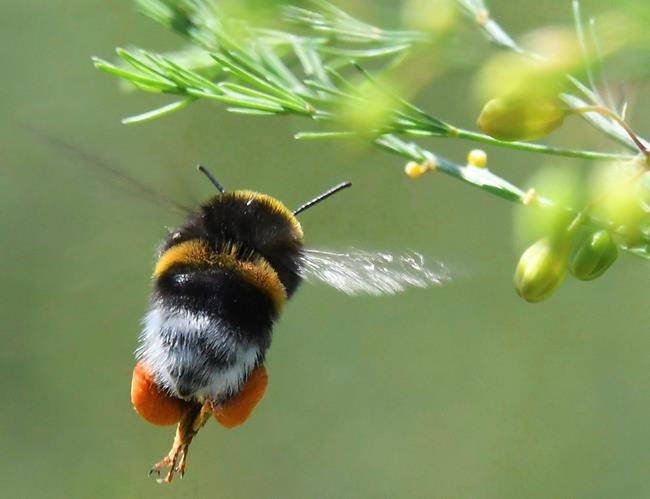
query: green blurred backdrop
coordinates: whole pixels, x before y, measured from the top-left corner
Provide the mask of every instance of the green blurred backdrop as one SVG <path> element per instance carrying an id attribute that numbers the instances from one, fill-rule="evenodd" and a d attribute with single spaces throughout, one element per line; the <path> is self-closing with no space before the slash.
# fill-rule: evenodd
<path id="1" fill-rule="evenodd" d="M 517 258 L 511 236 L 512 206 L 442 176 L 431 175 L 416 183 L 405 177 L 401 160 L 376 151 L 352 149 L 336 143 L 292 141 L 291 134 L 310 125 L 296 120 L 239 117 L 204 103 L 156 122 L 132 127 L 121 126 L 119 119 L 161 104 L 155 96 L 121 93 L 115 80 L 93 69 L 90 55 L 110 57 L 113 47 L 133 44 L 155 49 L 178 48 L 178 39 L 135 12 L 130 2 L 87 0 L 4 2 L 0 19 L 0 58 L 2 65 L 0 140 L 0 337 L 0 496 L 10 498 L 142 498 L 155 497 L 284 498 L 633 498 L 650 497 L 650 345 L 647 285 L 650 274 L 641 261 L 625 255 L 602 279 L 590 284 L 568 281 L 550 301 L 532 307 L 518 298 L 512 288 L 512 271 Z M 210 185 L 192 169 L 198 161 L 211 166 L 228 188 L 250 188 L 267 192 L 294 206 L 335 182 L 349 177 L 355 188 L 302 217 L 309 245 L 328 248 L 413 249 L 450 263 L 458 278 L 445 288 L 413 291 L 394 298 L 348 298 L 323 287 L 304 285 L 279 322 L 269 357 L 270 389 L 250 423 L 232 432 L 210 423 L 193 444 L 186 478 L 166 488 L 146 477 L 147 468 L 168 450 L 174 429 L 153 427 L 140 420 L 129 404 L 129 387 L 140 318 L 147 303 L 154 247 L 166 228 L 180 222 L 174 213 L 124 193 L 114 181 L 71 153 L 51 146 L 23 126 L 38 127 L 103 157 L 144 182 L 185 203 L 196 203 L 212 194 Z M 481 106 L 471 96 L 474 67 L 450 69 L 418 97 L 425 108 L 454 123 L 471 127 Z M 542 25 L 570 20 L 568 0 L 528 1 L 492 0 L 492 11 L 515 35 Z M 489 150 L 491 167 L 522 184 L 546 159 L 517 152 Z M 550 139 L 556 144 L 617 149 L 576 120 Z M 393 24 L 397 1 L 338 2 L 374 22 Z M 430 139 L 429 147 L 461 162 L 471 144 Z M 650 116 L 639 97 L 631 119 L 641 132 L 650 130 Z M 476 59 L 490 51 L 469 28 L 464 34 Z M 597 14 L 611 2 L 584 0 L 582 8 Z M 581 168 L 579 160 L 564 167 Z"/>

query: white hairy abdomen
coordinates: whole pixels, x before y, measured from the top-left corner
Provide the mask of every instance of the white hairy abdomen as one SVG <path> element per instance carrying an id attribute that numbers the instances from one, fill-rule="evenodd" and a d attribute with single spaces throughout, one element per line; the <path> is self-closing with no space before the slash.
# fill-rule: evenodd
<path id="1" fill-rule="evenodd" d="M 208 400 L 218 402 L 239 391 L 244 381 L 255 367 L 263 353 L 257 345 L 244 342 L 233 337 L 219 320 L 206 314 L 180 309 L 171 309 L 159 304 L 152 307 L 143 320 L 144 325 L 136 355 L 151 371 L 159 387 L 177 396 L 202 402 Z M 192 393 L 184 393 L 179 386 L 183 380 L 191 380 L 190 387 L 184 387 Z"/>

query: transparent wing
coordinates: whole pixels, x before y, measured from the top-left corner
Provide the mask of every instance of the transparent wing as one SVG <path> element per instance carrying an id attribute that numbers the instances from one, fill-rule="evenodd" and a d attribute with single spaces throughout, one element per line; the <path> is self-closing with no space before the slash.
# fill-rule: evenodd
<path id="1" fill-rule="evenodd" d="M 348 295 L 358 295 L 365 294 L 374 295 L 395 294 L 403 292 L 409 287 L 425 288 L 436 285 L 441 285 L 450 280 L 449 272 L 441 261 L 425 262 L 423 256 L 411 250 L 400 254 L 354 250 L 337 252 L 309 249 L 304 254 L 302 273 L 306 281 L 321 281 Z"/>

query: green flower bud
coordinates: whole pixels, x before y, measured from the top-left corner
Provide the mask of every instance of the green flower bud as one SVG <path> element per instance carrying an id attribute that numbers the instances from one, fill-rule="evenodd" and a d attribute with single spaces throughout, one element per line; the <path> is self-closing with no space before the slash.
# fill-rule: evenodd
<path id="1" fill-rule="evenodd" d="M 566 108 L 559 99 L 552 97 L 538 97 L 538 98 L 522 96 L 517 98 L 511 97 L 501 97 L 490 100 L 483 108 L 477 122 L 480 129 L 485 133 L 495 138 L 506 141 L 525 140 L 536 139 L 547 135 L 554 130 L 561 126 L 566 115 Z"/>
<path id="2" fill-rule="evenodd" d="M 520 259 L 516 268 L 514 279 L 517 293 L 528 302 L 539 302 L 549 297 L 564 279 L 566 271 L 568 252 L 564 244 L 553 244 L 549 238 L 542 238 L 525 250 Z"/>
<path id="3" fill-rule="evenodd" d="M 609 232 L 605 230 L 601 230 L 590 233 L 576 244 L 572 251 L 569 263 L 569 270 L 575 278 L 586 281 L 592 280 L 602 275 L 614 262 L 618 255 L 618 249 Z"/>

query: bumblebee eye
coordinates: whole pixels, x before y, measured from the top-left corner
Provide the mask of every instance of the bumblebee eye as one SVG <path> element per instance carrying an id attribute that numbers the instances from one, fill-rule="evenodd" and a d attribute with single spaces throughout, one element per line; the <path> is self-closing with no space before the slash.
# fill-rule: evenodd
<path id="1" fill-rule="evenodd" d="M 171 239 L 174 241 L 176 241 L 181 238 L 181 232 L 177 231 L 172 234 Z"/>

